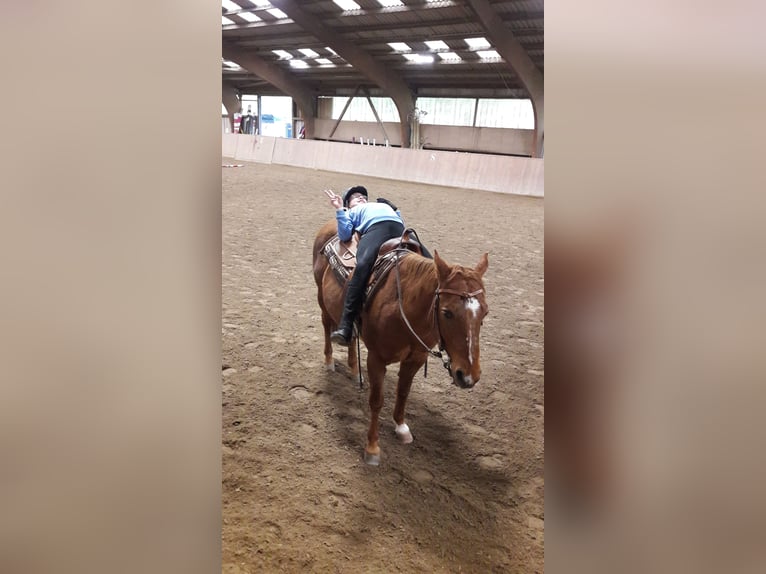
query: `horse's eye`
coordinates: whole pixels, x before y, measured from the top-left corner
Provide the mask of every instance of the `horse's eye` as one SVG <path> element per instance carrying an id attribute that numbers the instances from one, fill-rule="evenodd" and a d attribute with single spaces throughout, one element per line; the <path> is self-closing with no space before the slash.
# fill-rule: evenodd
<path id="1" fill-rule="evenodd" d="M 453 313 L 448 309 L 444 309 L 443 312 L 444 317 L 448 319 L 450 319 L 454 317 Z"/>

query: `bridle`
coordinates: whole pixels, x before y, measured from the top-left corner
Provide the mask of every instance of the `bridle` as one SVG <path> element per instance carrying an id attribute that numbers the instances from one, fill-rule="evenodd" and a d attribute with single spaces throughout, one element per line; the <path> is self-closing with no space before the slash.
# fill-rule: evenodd
<path id="1" fill-rule="evenodd" d="M 401 317 L 410 332 L 427 352 L 432 356 L 441 359 L 444 366 L 452 377 L 451 360 L 446 350 L 443 337 L 441 331 L 438 311 L 441 294 L 446 294 L 458 296 L 464 300 L 474 297 L 484 292 L 483 288 L 472 292 L 465 292 L 437 287 L 434 294 L 434 303 L 431 309 L 434 315 L 434 321 L 439 339 L 439 351 L 434 351 L 427 345 L 423 341 L 417 334 L 412 327 L 404 312 L 402 303 L 401 284 L 399 266 L 399 254 L 401 250 L 401 245 L 405 236 L 408 232 L 414 235 L 420 244 L 420 242 L 416 232 L 411 228 L 404 231 L 400 240 L 400 247 L 396 249 L 395 253 L 397 294 L 397 298 Z M 426 360 L 424 376 L 427 376 L 427 362 Z"/>

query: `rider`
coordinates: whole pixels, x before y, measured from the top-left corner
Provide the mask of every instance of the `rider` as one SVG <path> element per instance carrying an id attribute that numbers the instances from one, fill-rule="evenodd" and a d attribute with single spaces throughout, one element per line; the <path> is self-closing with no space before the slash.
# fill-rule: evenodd
<path id="1" fill-rule="evenodd" d="M 376 203 L 368 203 L 368 193 L 365 187 L 358 185 L 347 189 L 342 198 L 329 189 L 324 191 L 336 211 L 338 234 L 341 241 L 348 241 L 355 230 L 361 233 L 356 255 L 356 266 L 347 287 L 342 316 L 337 330 L 331 333 L 330 339 L 337 344 L 344 346 L 349 345 L 355 320 L 361 309 L 364 290 L 381 245 L 389 239 L 401 237 L 405 227 L 399 210 L 387 200 L 380 197 Z M 423 255 L 431 259 L 430 253 L 421 245 Z"/>

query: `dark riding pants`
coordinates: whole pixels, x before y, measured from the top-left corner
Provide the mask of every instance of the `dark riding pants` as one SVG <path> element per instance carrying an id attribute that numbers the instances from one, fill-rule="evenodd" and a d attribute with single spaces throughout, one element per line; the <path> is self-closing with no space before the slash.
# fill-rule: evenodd
<path id="1" fill-rule="evenodd" d="M 347 287 L 343 314 L 340 324 L 341 328 L 347 324 L 352 325 L 361 309 L 365 288 L 375 262 L 380 246 L 387 240 L 401 236 L 404 230 L 403 223 L 396 221 L 384 221 L 372 225 L 361 237 L 358 244 L 356 256 L 356 266 Z"/>

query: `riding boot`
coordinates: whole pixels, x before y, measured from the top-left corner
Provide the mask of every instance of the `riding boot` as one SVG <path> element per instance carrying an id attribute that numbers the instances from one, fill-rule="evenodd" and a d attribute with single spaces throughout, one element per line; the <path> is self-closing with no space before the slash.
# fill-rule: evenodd
<path id="1" fill-rule="evenodd" d="M 352 337 L 354 324 L 359 309 L 361 305 L 363 292 L 361 289 L 357 289 L 352 279 L 349 284 L 344 303 L 344 307 L 341 319 L 337 330 L 331 333 L 330 338 L 332 342 L 342 346 L 349 346 Z"/>

